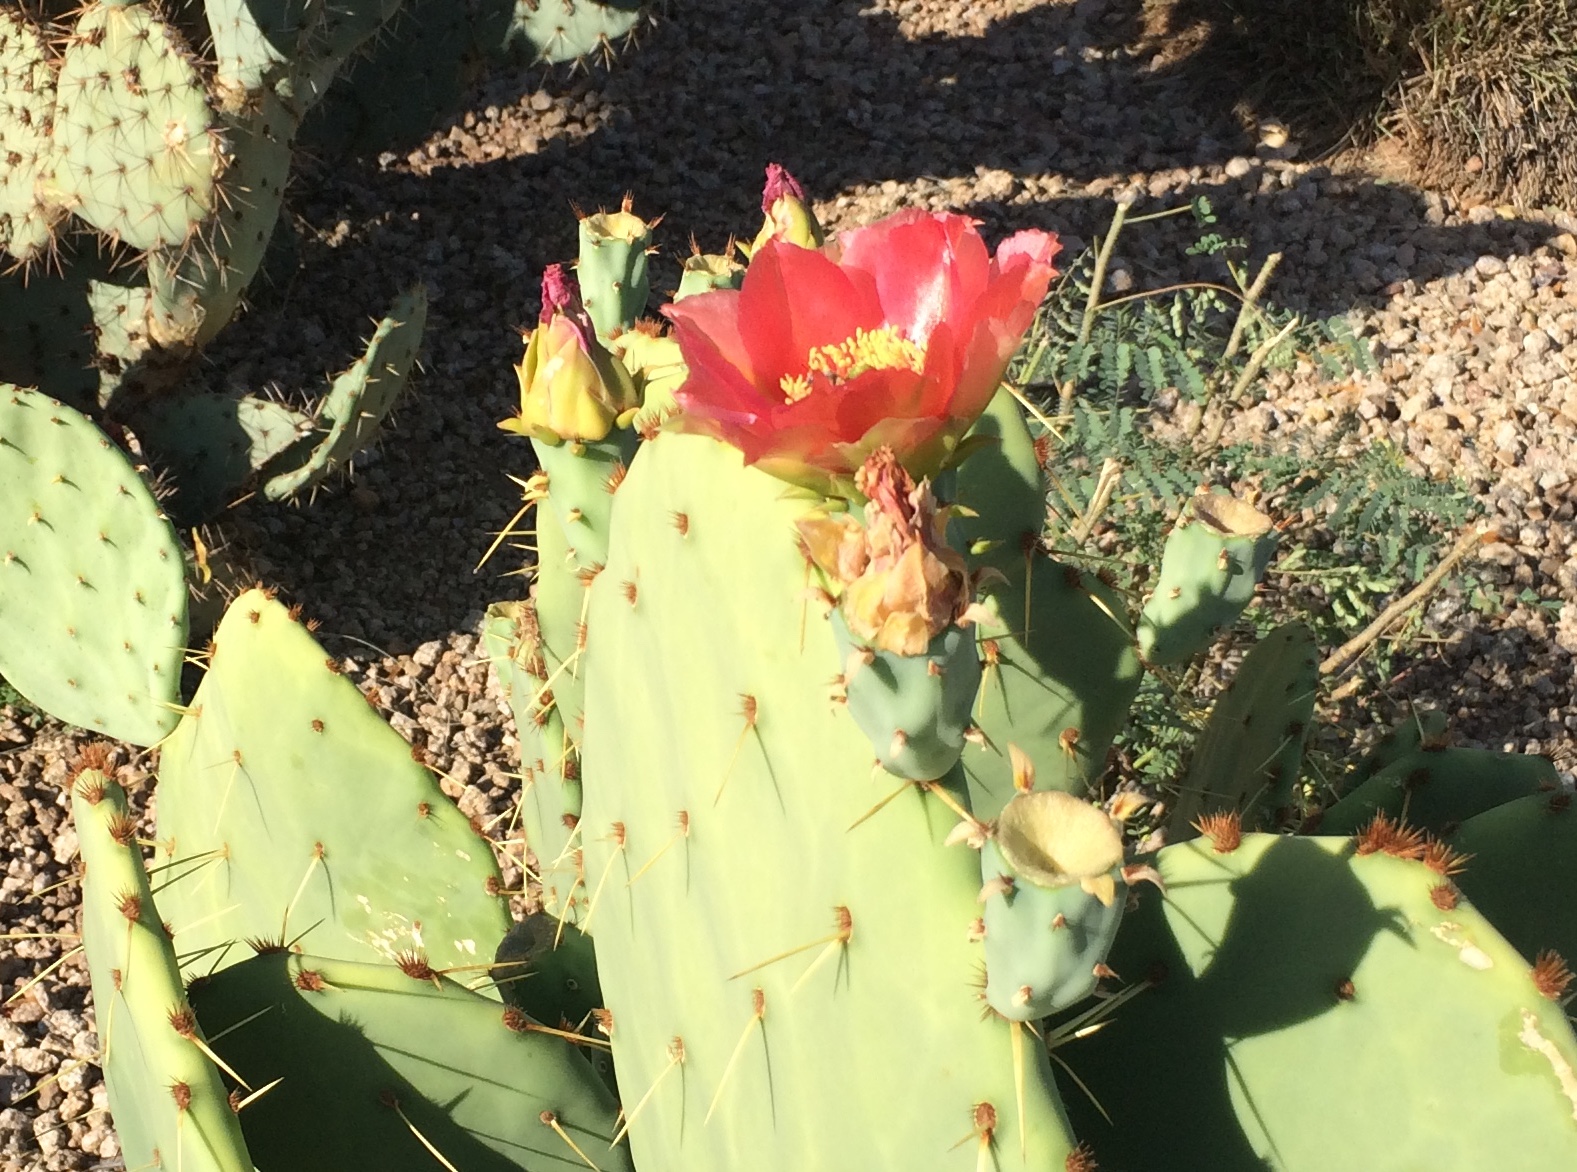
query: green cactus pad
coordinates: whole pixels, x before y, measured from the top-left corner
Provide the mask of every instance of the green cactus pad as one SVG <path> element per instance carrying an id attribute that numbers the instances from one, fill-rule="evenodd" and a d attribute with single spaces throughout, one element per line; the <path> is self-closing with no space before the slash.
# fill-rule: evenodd
<path id="1" fill-rule="evenodd" d="M 531 1028 L 538 1024 L 443 977 L 395 967 L 279 952 L 256 957 L 192 985 L 191 997 L 222 1058 L 253 1086 L 279 1084 L 242 1112 L 240 1121 L 260 1172 L 340 1172 L 357 1167 L 389 1172 L 426 1172 L 444 1166 L 478 1172 L 583 1172 L 591 1158 L 606 1172 L 631 1168 L 626 1148 L 611 1149 L 617 1104 L 572 1043 Z"/>
<path id="2" fill-rule="evenodd" d="M 287 499 L 316 484 L 343 467 L 373 440 L 404 388 L 418 351 L 426 321 L 427 299 L 425 289 L 418 284 L 395 301 L 377 327 L 363 355 L 335 379 L 322 406 L 318 425 L 322 430 L 321 437 L 301 464 L 272 474 L 265 482 L 262 492 L 270 500 Z"/>
<path id="3" fill-rule="evenodd" d="M 513 924 L 497 949 L 492 977 L 506 1002 L 528 1013 L 533 1019 L 549 1025 L 575 1029 L 590 1021 L 593 1010 L 603 1006 L 592 938 L 572 928 L 562 928 L 557 918 L 541 912 Z"/>
<path id="4" fill-rule="evenodd" d="M 605 440 L 593 442 L 568 441 L 552 444 L 532 438 L 531 443 L 541 468 L 548 476 L 548 504 L 561 527 L 577 569 L 589 570 L 606 564 L 608 534 L 615 492 L 639 442 L 636 434 L 623 428 L 614 430 Z"/>
<path id="5" fill-rule="evenodd" d="M 180 675 L 187 635 L 185 570 L 178 538 L 131 462 L 81 414 L 38 392 L 0 385 L 0 672 L 31 702 L 69 723 L 139 745 L 153 745 L 175 727 Z"/>
<path id="6" fill-rule="evenodd" d="M 101 375 L 95 370 L 94 315 L 89 303 L 91 280 L 78 262 L 66 263 L 64 271 L 0 272 L 0 382 L 31 387 L 84 411 L 96 408 Z"/>
<path id="7" fill-rule="evenodd" d="M 1016 742 L 1036 763 L 1037 786 L 1082 795 L 1099 775 L 1110 743 L 1122 726 L 1142 674 L 1130 635 L 1120 623 L 1121 603 L 1093 577 L 1037 552 L 1030 555 L 1006 550 L 981 560 L 1001 567 L 1006 580 L 988 582 L 981 590 L 986 605 L 997 617 L 978 623 L 984 663 L 976 720 L 992 747 L 985 752 L 972 748 L 961 758 L 975 814 L 984 820 L 993 817 L 1014 794 L 1007 744 Z"/>
<path id="8" fill-rule="evenodd" d="M 205 86 L 179 33 L 145 5 L 90 4 L 82 12 L 60 65 L 54 126 L 58 155 L 52 181 L 62 200 L 79 219 L 135 248 L 146 250 L 184 244 L 216 207 L 215 177 L 222 167 Z"/>
<path id="9" fill-rule="evenodd" d="M 612 55 L 614 42 L 629 37 L 643 16 L 641 0 L 515 0 L 513 19 L 505 38 L 505 48 L 526 54 L 544 63 L 555 64 L 588 57 Z"/>
<path id="10" fill-rule="evenodd" d="M 1473 904 L 1530 962 L 1547 948 L 1577 965 L 1577 911 L 1571 896 L 1577 889 L 1577 817 L 1569 791 L 1529 795 L 1466 819 L 1449 842 L 1469 858 L 1455 881 Z"/>
<path id="11" fill-rule="evenodd" d="M 521 758 L 522 791 L 519 800 L 521 825 L 535 860 L 534 875 L 540 883 L 543 906 L 574 921 L 585 900 L 579 838 L 573 833 L 582 809 L 578 743 L 569 736 L 553 689 L 570 678 L 562 672 L 548 688 L 548 672 L 533 607 L 525 601 L 490 606 L 484 626 L 484 645 L 513 713 Z"/>
<path id="12" fill-rule="evenodd" d="M 173 474 L 176 490 L 171 509 L 180 517 L 193 521 L 204 520 L 225 507 L 260 470 L 312 432 L 311 417 L 282 403 L 250 396 L 196 394 L 161 398 L 134 419 L 134 429 L 153 457 Z"/>
<path id="13" fill-rule="evenodd" d="M 301 52 L 305 38 L 318 30 L 321 23 L 342 17 L 337 10 L 344 7 L 341 0 L 331 5 L 305 0 L 204 0 L 206 22 L 212 41 L 219 90 L 255 93 L 287 72 Z"/>
<path id="14" fill-rule="evenodd" d="M 263 89 L 239 110 L 223 113 L 219 119 L 229 161 L 219 181 L 221 190 L 216 214 L 206 221 L 198 238 L 151 254 L 147 274 L 154 296 L 149 329 L 157 344 L 177 352 L 207 344 L 232 319 L 250 282 L 259 270 L 279 215 L 284 187 L 289 173 L 295 119 L 275 93 Z"/>
<path id="15" fill-rule="evenodd" d="M 1168 841 L 1183 842 L 1197 833 L 1193 824 L 1203 816 L 1223 811 L 1237 811 L 1244 827 L 1272 829 L 1300 822 L 1303 811 L 1296 789 L 1301 770 L 1304 745 L 1316 703 L 1318 664 L 1313 633 L 1301 624 L 1287 624 L 1269 633 L 1249 651 L 1225 692 L 1218 697 L 1195 746 L 1190 767 L 1175 801 L 1168 829 Z"/>
<path id="16" fill-rule="evenodd" d="M 27 263 L 45 254 L 54 238 L 54 224 L 64 211 L 51 203 L 40 185 L 53 166 L 51 134 L 55 99 L 55 78 L 40 29 L 17 8 L 0 9 L 0 158 L 7 162 L 0 170 L 0 246 L 13 258 Z"/>
<path id="17" fill-rule="evenodd" d="M 864 647 L 850 632 L 840 610 L 834 609 L 829 616 L 838 653 L 837 665 L 843 669 L 849 711 L 868 738 L 877 759 L 893 775 L 922 782 L 940 778 L 953 769 L 961 755 L 981 677 L 973 630 L 951 626 L 934 637 L 924 654 L 909 656 Z M 852 658 L 859 649 L 872 653 L 872 662 L 862 667 Z"/>
<path id="18" fill-rule="evenodd" d="M 682 266 L 680 283 L 672 299 L 676 302 L 692 295 L 722 289 L 737 289 L 741 287 L 745 269 L 732 255 L 706 254 L 697 253 L 685 259 Z"/>
<path id="19" fill-rule="evenodd" d="M 173 946 L 161 922 L 136 840 L 136 821 L 128 809 L 124 790 L 95 769 L 79 772 L 72 787 L 71 803 L 84 865 L 82 889 L 82 937 L 91 977 L 97 1029 L 112 1118 L 128 1168 L 179 1168 L 197 1172 L 251 1172 L 253 1166 L 219 1072 L 203 1048 L 204 1034 L 189 1011 Z"/>
<path id="20" fill-rule="evenodd" d="M 158 787 L 159 861 L 172 867 L 161 895 L 184 957 L 196 972 L 244 959 L 247 941 L 295 941 L 317 954 L 356 960 L 388 959 L 405 950 L 423 950 L 436 968 L 485 962 L 508 926 L 508 915 L 494 891 L 499 877 L 490 848 L 443 794 L 431 773 L 412 759 L 412 748 L 382 720 L 298 621 L 262 592 L 254 589 L 236 597 L 214 635 L 211 663 L 187 714 L 162 749 Z"/>
<path id="21" fill-rule="evenodd" d="M 1555 790 L 1560 778 L 1547 758 L 1469 748 L 1423 749 L 1402 758 L 1378 772 L 1324 811 L 1317 826 L 1322 834 L 1354 834 L 1380 812 L 1431 832 L 1446 832 L 1467 819 L 1499 805 L 1542 790 Z"/>
<path id="22" fill-rule="evenodd" d="M 582 301 L 600 336 L 606 339 L 628 329 L 646 314 L 650 290 L 646 256 L 652 242 L 651 225 L 631 212 L 627 200 L 623 211 L 601 212 L 583 217 L 579 223 L 579 251 L 576 272 Z M 548 0 L 539 10 L 548 13 L 559 0 Z"/>
<path id="23" fill-rule="evenodd" d="M 1182 662 L 1202 650 L 1246 608 L 1275 551 L 1277 536 L 1269 517 L 1245 501 L 1220 492 L 1200 491 L 1185 505 L 1183 514 L 1167 538 L 1156 586 L 1141 615 L 1138 630 L 1139 650 L 1147 662 L 1162 665 Z"/>
<path id="24" fill-rule="evenodd" d="M 1157 1168 L 1208 1168 L 1218 1172 L 1325 1172 L 1331 1170 L 1467 1172 L 1488 1167 L 1552 1169 L 1577 1166 L 1577 1041 L 1560 1005 L 1539 992 L 1528 965 L 1469 903 L 1441 897 L 1442 876 L 1419 862 L 1378 853 L 1355 855 L 1352 840 L 1249 835 L 1227 854 L 1202 839 L 1166 848 L 1156 860 L 1168 894 L 1146 896 L 1126 920 L 1110 963 L 1128 982 L 1161 981 L 1119 1009 L 1105 1028 L 1056 1051 L 1110 1117 L 1109 1123 L 1070 1082 L 1070 1111 L 1104 1172 L 1143 1172 Z"/>
<path id="25" fill-rule="evenodd" d="M 978 859 L 966 848 L 943 845 L 957 818 L 941 800 L 871 770 L 870 744 L 827 690 L 836 652 L 830 626 L 805 599 L 806 572 L 793 524 L 808 508 L 726 446 L 701 437 L 664 434 L 642 446 L 620 491 L 606 569 L 593 586 L 584 765 L 586 798 L 581 827 L 599 971 L 613 1021 L 614 1057 L 637 1164 L 696 1172 L 825 1168 L 1028 1169 L 1060 1167 L 1072 1148 L 1042 1055 L 1024 1028 L 981 1013 L 978 998 Z M 957 771 L 944 784 L 961 793 Z"/>
<path id="26" fill-rule="evenodd" d="M 955 517 L 948 526 L 949 543 L 966 552 L 974 562 L 1003 568 L 1022 560 L 1023 551 L 1039 542 L 1046 523 L 1045 479 L 1036 457 L 1035 446 L 1017 401 L 1005 390 L 999 390 L 971 429 L 966 442 L 979 444 L 956 469 L 956 502 L 974 514 Z"/>
<path id="27" fill-rule="evenodd" d="M 1356 766 L 1348 779 L 1348 787 L 1353 788 L 1394 763 L 1424 748 L 1436 749 L 1448 745 L 1446 735 L 1448 720 L 1444 712 L 1432 709 L 1421 709 L 1412 713 L 1379 741 L 1374 747 Z"/>

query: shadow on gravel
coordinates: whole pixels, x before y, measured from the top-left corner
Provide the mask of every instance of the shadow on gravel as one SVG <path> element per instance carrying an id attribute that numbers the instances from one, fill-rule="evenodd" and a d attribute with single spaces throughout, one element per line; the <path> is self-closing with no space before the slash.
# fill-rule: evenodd
<path id="1" fill-rule="evenodd" d="M 838 196 L 831 223 L 844 227 L 908 204 L 961 208 L 984 220 L 988 236 L 1031 225 L 1060 231 L 1072 250 L 1103 232 L 1117 193 L 1139 189 L 1144 212 L 1209 194 L 1225 237 L 1243 236 L 1252 258 L 1285 252 L 1273 299 L 1318 317 L 1381 302 L 1405 282 L 1466 270 L 1484 253 L 1506 257 L 1535 248 L 1553 229 L 1515 219 L 1446 227 L 1439 199 L 1358 176 L 1300 176 L 1274 160 L 1260 160 L 1227 100 L 1206 101 L 1176 60 L 1157 70 L 1127 50 L 1143 32 L 1140 0 L 1044 5 L 992 18 L 997 4 L 904 5 L 919 20 L 948 26 L 901 28 L 891 12 L 864 12 L 860 0 L 811 0 L 791 7 L 699 0 L 678 4 L 611 73 L 549 78 L 530 71 L 492 77 L 453 123 L 407 157 L 307 166 L 292 197 L 299 237 L 208 357 L 214 384 L 297 388 L 349 361 L 355 336 L 404 284 L 421 278 L 433 294 L 422 379 L 381 448 L 349 482 L 298 511 L 253 501 L 234 512 L 236 538 L 254 551 L 260 573 L 322 618 L 326 629 L 397 652 L 473 624 L 488 601 L 521 594 L 524 582 L 497 579 L 525 556 L 506 552 L 477 577 L 467 573 L 519 502 L 505 474 L 529 471 L 528 446 L 493 427 L 514 409 L 518 327 L 534 319 L 541 266 L 574 255 L 573 202 L 590 209 L 634 192 L 636 211 L 663 215 L 653 287 L 669 291 L 692 234 L 708 252 L 758 224 L 763 165 L 781 160 L 818 196 Z M 1128 234 L 1118 259 L 1141 287 L 1195 277 L 1222 280 L 1221 259 L 1187 255 L 1193 229 L 1170 220 Z"/>

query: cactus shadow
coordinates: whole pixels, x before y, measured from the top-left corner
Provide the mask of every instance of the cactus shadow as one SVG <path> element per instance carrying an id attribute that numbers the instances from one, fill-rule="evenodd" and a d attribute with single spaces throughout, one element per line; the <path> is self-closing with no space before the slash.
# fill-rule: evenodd
<path id="1" fill-rule="evenodd" d="M 1104 1170 L 1130 1172 L 1167 1167 L 1203 1167 L 1187 1159 L 1187 1152 L 1209 1153 L 1209 1167 L 1218 1172 L 1258 1172 L 1271 1166 L 1255 1151 L 1242 1121 L 1259 1116 L 1252 1089 L 1242 1084 L 1233 1061 L 1234 1046 L 1244 1039 L 1277 1032 L 1340 1008 L 1344 986 L 1378 934 L 1406 932 L 1403 924 L 1376 907 L 1342 855 L 1333 855 L 1311 839 L 1282 838 L 1269 848 L 1251 872 L 1234 880 L 1223 871 L 1220 896 L 1233 902 L 1224 928 L 1182 922 L 1173 932 L 1163 913 L 1163 899 L 1149 894 L 1125 922 L 1109 963 L 1128 981 L 1159 977 L 1159 984 L 1117 1011 L 1107 1028 L 1058 1052 L 1110 1117 L 1110 1123 L 1071 1079 L 1063 1079 L 1064 1098 L 1077 1135 L 1090 1143 Z M 1200 974 L 1192 972 L 1177 938 L 1183 934 L 1217 941 Z M 1182 1147 L 1180 1137 L 1196 1137 Z"/>

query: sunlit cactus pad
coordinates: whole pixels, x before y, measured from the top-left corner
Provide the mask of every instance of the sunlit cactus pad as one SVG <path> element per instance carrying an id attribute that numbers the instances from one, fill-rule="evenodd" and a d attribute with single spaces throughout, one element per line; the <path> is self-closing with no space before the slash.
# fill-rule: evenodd
<path id="1" fill-rule="evenodd" d="M 40 177 L 47 171 L 50 151 L 50 132 L 54 114 L 55 82 L 40 32 L 19 9 L 0 9 L 0 158 L 6 161 L 0 168 L 0 246 L 18 260 L 30 260 L 50 243 L 51 212 L 38 190 Z"/>
<path id="2" fill-rule="evenodd" d="M 128 1168 L 178 1168 L 198 1172 L 250 1172 L 253 1167 L 219 1073 L 187 1000 L 171 939 L 156 907 L 124 790 L 95 768 L 80 771 L 72 786 L 72 807 L 84 864 L 82 932 L 93 989 L 97 1028 L 111 1112 Z"/>
<path id="3" fill-rule="evenodd" d="M 77 23 L 60 68 L 54 131 L 59 151 L 53 180 L 66 207 L 90 225 L 140 250 L 182 244 L 215 208 L 215 174 L 222 169 L 204 84 L 178 32 L 156 16 L 150 6 L 88 5 Z"/>
<path id="4" fill-rule="evenodd" d="M 185 567 L 176 534 L 129 459 L 81 414 L 40 393 L 0 384 L 0 672 L 32 702 L 70 723 L 122 740 L 151 746 L 172 729 L 187 633 Z"/>
<path id="5" fill-rule="evenodd" d="M 174 865 L 159 898 L 170 916 L 183 926 L 180 951 L 198 973 L 242 960 L 251 952 L 246 942 L 295 942 L 316 954 L 360 960 L 389 959 L 406 950 L 423 950 L 438 967 L 489 962 L 508 925 L 491 849 L 443 793 L 432 773 L 412 758 L 412 748 L 381 719 L 300 622 L 266 594 L 254 589 L 237 596 L 215 632 L 209 667 L 187 713 L 161 753 L 158 790 L 158 861 Z"/>

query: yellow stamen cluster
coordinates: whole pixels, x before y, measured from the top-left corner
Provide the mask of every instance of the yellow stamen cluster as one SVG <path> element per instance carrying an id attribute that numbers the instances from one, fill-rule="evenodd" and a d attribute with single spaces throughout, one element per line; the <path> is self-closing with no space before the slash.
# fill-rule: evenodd
<path id="1" fill-rule="evenodd" d="M 845 382 L 874 369 L 905 369 L 918 373 L 924 369 L 926 351 L 924 345 L 904 337 L 897 327 L 889 325 L 873 330 L 858 329 L 853 336 L 841 342 L 813 348 L 808 355 L 805 374 L 784 376 L 780 381 L 780 387 L 789 402 L 796 402 L 810 394 L 812 389 L 810 374 L 821 374 L 834 383 Z"/>

